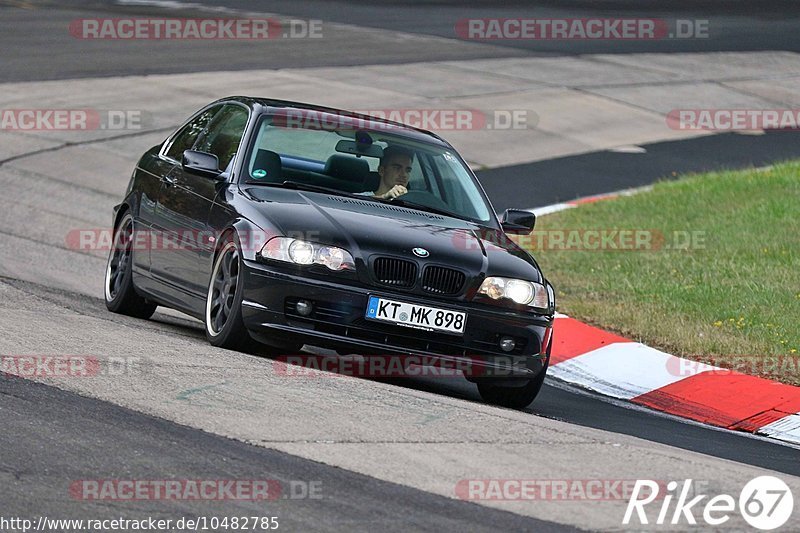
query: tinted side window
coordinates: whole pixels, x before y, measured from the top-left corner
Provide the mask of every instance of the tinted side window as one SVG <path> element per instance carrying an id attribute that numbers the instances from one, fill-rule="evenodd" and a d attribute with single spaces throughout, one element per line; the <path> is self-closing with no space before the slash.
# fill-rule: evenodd
<path id="1" fill-rule="evenodd" d="M 166 153 L 167 156 L 180 162 L 184 151 L 192 149 L 199 135 L 209 124 L 216 113 L 220 110 L 222 106 L 215 106 L 203 112 L 192 120 L 175 136 L 172 144 Z"/>
<path id="2" fill-rule="evenodd" d="M 229 104 L 224 106 L 221 112 L 215 116 L 208 128 L 201 134 L 194 148 L 195 150 L 210 153 L 216 155 L 219 160 L 219 168 L 224 171 L 233 158 L 239 147 L 248 119 L 248 110 L 238 105 Z"/>

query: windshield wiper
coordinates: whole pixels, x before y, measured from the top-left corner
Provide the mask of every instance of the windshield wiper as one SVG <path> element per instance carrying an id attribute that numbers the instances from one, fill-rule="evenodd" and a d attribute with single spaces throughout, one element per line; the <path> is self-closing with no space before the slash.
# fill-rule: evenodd
<path id="1" fill-rule="evenodd" d="M 392 200 L 388 200 L 385 202 L 404 207 L 429 212 L 471 222 L 471 220 L 461 215 L 442 209 L 404 200 L 398 197 Z"/>

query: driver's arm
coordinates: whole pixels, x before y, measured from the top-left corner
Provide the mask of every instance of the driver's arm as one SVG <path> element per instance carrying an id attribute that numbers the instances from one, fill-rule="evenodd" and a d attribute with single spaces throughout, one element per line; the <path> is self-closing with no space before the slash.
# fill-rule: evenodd
<path id="1" fill-rule="evenodd" d="M 406 187 L 402 185 L 394 185 L 390 190 L 385 193 L 381 195 L 375 195 L 375 198 L 387 200 L 396 198 L 407 193 L 408 192 Z"/>

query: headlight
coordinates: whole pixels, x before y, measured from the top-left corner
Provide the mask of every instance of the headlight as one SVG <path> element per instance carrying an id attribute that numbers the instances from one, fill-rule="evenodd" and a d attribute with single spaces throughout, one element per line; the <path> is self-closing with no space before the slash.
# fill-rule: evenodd
<path id="1" fill-rule="evenodd" d="M 478 292 L 495 300 L 505 298 L 509 299 L 518 304 L 525 305 L 541 309 L 549 309 L 549 303 L 548 290 L 541 284 L 522 280 L 498 277 L 488 277 L 483 282 Z"/>
<path id="2" fill-rule="evenodd" d="M 261 254 L 264 258 L 303 265 L 317 264 L 323 265 L 332 271 L 355 270 L 355 265 L 352 255 L 344 249 L 315 243 L 310 243 L 302 240 L 286 237 L 273 237 L 262 247 Z"/>
<path id="3" fill-rule="evenodd" d="M 289 245 L 288 252 L 289 250 L 289 256 L 292 261 L 298 264 L 308 265 L 314 263 L 314 248 L 312 244 L 301 240 L 293 240 Z"/>
<path id="4" fill-rule="evenodd" d="M 352 264 L 353 262 L 352 258 L 349 253 L 342 249 L 334 247 L 324 246 L 319 249 L 317 262 L 324 265 L 330 269 L 335 271 L 343 269 L 343 265 L 348 263 Z"/>

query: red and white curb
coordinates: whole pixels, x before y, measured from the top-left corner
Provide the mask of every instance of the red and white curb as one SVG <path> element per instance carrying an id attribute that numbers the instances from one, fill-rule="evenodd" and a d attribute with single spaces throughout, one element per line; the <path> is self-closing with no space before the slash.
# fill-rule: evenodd
<path id="1" fill-rule="evenodd" d="M 687 419 L 731 430 L 752 433 L 800 445 L 800 387 L 793 386 L 677 357 L 557 313 L 554 326 L 554 341 L 548 374 L 564 382 L 611 397 Z M 579 205 L 638 192 L 638 190 L 597 196 L 533 210 L 537 215 L 552 213 Z"/>
<path id="2" fill-rule="evenodd" d="M 562 381 L 614 398 L 706 424 L 733 430 L 758 434 L 800 445 L 800 387 L 793 386 L 677 357 L 586 324 L 564 315 L 557 315 L 554 327 L 554 341 L 548 374 Z"/>

